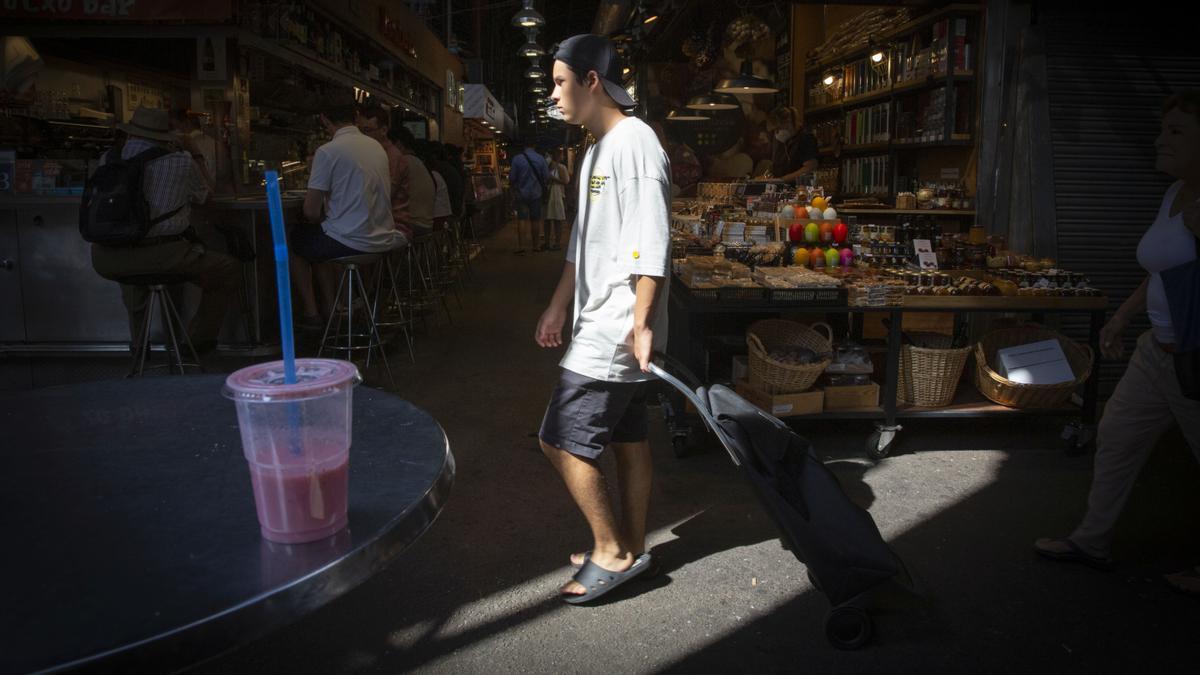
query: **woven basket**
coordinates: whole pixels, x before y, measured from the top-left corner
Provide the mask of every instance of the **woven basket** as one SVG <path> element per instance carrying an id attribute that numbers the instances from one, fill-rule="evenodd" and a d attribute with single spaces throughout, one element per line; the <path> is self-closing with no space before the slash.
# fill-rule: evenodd
<path id="1" fill-rule="evenodd" d="M 774 349 L 803 347 L 820 354 L 832 354 L 832 330 L 828 324 L 816 323 L 811 327 L 787 320 L 769 319 L 752 323 L 747 332 L 747 342 L 749 349 L 749 366 L 751 387 L 770 394 L 798 393 L 808 390 L 831 362 L 831 356 L 816 363 L 805 365 L 789 365 L 771 358 L 768 354 Z M 827 336 L 822 336 L 814 327 L 823 327 Z"/>
<path id="2" fill-rule="evenodd" d="M 928 407 L 943 407 L 952 404 L 964 367 L 973 347 L 951 348 L 952 340 L 950 336 L 929 333 L 922 335 L 918 341 L 922 346 L 906 345 L 902 347 L 897 390 L 897 403 Z"/>
<path id="3" fill-rule="evenodd" d="M 987 398 L 1001 405 L 1017 408 L 1052 408 L 1061 406 L 1066 403 L 1078 385 L 1087 380 L 1091 373 L 1095 355 L 1090 347 L 1079 344 L 1052 330 L 1040 326 L 1027 324 L 1020 326 L 994 331 L 985 336 L 975 346 L 976 373 L 975 378 L 978 389 Z M 1003 348 L 1036 342 L 1049 339 L 1058 340 L 1073 372 L 1076 376 L 1074 381 L 1050 385 L 1032 385 L 1016 383 L 1001 376 L 989 366 L 995 362 L 997 351 Z"/>

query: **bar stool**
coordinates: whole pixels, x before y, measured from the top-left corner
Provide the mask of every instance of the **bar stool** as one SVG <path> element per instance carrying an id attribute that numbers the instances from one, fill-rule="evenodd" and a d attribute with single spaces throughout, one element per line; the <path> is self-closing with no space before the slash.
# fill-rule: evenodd
<path id="1" fill-rule="evenodd" d="M 328 321 L 318 349 L 318 359 L 326 349 L 346 353 L 346 360 L 352 360 L 355 352 L 366 351 L 366 368 L 370 367 L 372 353 L 377 350 L 386 370 L 389 382 L 394 389 L 395 384 L 386 355 L 371 306 L 371 300 L 366 292 L 362 279 L 362 267 L 378 262 L 383 256 L 378 253 L 373 253 L 337 258 L 327 261 L 343 268 L 336 294 L 335 305 Z M 359 328 L 360 332 L 356 332 L 354 307 L 356 299 L 361 301 L 366 325 Z M 345 316 L 345 330 L 343 331 L 343 312 Z"/>
<path id="2" fill-rule="evenodd" d="M 145 287 L 149 294 L 144 319 L 139 335 L 132 336 L 134 343 L 133 363 L 127 377 L 141 376 L 144 372 L 147 355 L 150 350 L 150 331 L 153 321 L 155 304 L 157 303 L 167 342 L 164 345 L 168 360 L 167 364 L 149 366 L 151 370 L 165 368 L 170 372 L 177 368 L 180 375 L 186 374 L 186 368 L 196 368 L 201 373 L 205 372 L 194 347 L 182 325 L 182 320 L 166 287 L 188 281 L 188 277 L 176 275 L 136 275 L 119 279 L 120 284 Z M 177 334 L 177 326 L 184 343 L 191 354 L 191 362 L 184 362 Z"/>
<path id="3" fill-rule="evenodd" d="M 400 255 L 399 249 L 383 254 L 383 263 L 377 267 L 372 312 L 378 329 L 398 328 L 402 331 L 411 360 L 415 364 L 415 357 L 412 330 L 415 326 L 415 317 L 411 310 L 406 314 L 405 310 L 410 304 L 400 291 L 397 279 L 396 267 L 392 260 Z"/>
<path id="4" fill-rule="evenodd" d="M 432 235 L 432 258 L 430 264 L 434 284 L 444 297 L 447 293 L 453 293 L 458 307 L 462 308 L 461 297 L 458 289 L 460 285 L 452 259 L 452 238 L 448 222 L 446 226 L 435 230 Z"/>
<path id="5" fill-rule="evenodd" d="M 416 293 L 418 306 L 424 309 L 429 309 L 435 304 L 441 304 L 449 324 L 453 324 L 452 318 L 443 286 L 438 282 L 435 249 L 437 244 L 434 232 L 416 234 L 411 248 L 414 265 L 410 266 L 409 275 L 409 290 Z M 419 288 L 414 284 L 417 280 L 421 281 Z"/>

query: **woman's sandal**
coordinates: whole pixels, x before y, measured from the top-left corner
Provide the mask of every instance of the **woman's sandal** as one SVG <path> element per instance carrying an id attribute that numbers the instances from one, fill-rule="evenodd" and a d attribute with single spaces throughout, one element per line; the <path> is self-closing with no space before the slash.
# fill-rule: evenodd
<path id="1" fill-rule="evenodd" d="M 1200 597 L 1200 564 L 1192 568 L 1175 573 L 1163 575 L 1165 580 L 1174 590 L 1183 594 L 1195 597 Z"/>
<path id="2" fill-rule="evenodd" d="M 1046 558 L 1057 561 L 1078 563 L 1102 571 L 1113 571 L 1114 565 L 1110 558 L 1094 556 L 1085 552 L 1077 545 L 1069 539 L 1056 539 L 1044 538 L 1036 541 L 1034 547 L 1036 553 Z"/>

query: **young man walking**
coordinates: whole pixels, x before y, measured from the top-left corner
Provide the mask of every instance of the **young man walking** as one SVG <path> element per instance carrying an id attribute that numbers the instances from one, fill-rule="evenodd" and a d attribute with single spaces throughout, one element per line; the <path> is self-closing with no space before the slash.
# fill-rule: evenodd
<path id="1" fill-rule="evenodd" d="M 544 348 L 560 347 L 568 310 L 574 300 L 571 340 L 539 435 L 543 451 L 557 469 L 592 531 L 592 551 L 572 555 L 572 563 L 582 568 L 559 590 L 564 600 L 572 605 L 590 601 L 654 567 L 646 548 L 646 524 L 652 474 L 644 388 L 653 351 L 666 344 L 669 255 L 670 168 L 666 155 L 650 126 L 624 112 L 635 104 L 620 84 L 622 67 L 611 41 L 597 35 L 577 35 L 564 41 L 555 55 L 553 100 L 568 123 L 583 125 L 597 140 L 584 157 L 580 170 L 578 212 L 568 247 L 564 270 L 553 297 L 538 324 L 534 340 Z M 608 446 L 616 454 L 621 504 L 619 520 L 609 498 L 597 459 Z"/>

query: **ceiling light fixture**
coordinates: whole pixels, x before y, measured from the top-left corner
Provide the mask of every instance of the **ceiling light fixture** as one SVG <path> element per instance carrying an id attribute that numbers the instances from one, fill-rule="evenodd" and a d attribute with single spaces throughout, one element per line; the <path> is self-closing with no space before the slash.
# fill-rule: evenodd
<path id="1" fill-rule="evenodd" d="M 735 94 L 766 94 L 779 92 L 779 88 L 771 81 L 754 75 L 752 59 L 745 59 L 742 64 L 738 76 L 721 80 L 713 91 L 720 93 Z"/>
<path id="2" fill-rule="evenodd" d="M 710 117 L 685 109 L 680 110 L 673 110 L 668 113 L 667 121 L 690 122 L 708 121 Z"/>
<path id="3" fill-rule="evenodd" d="M 522 28 L 530 28 L 545 26 L 545 18 L 533 8 L 533 0 L 523 0 L 523 7 L 512 19 L 511 25 Z"/>
<path id="4" fill-rule="evenodd" d="M 687 108 L 693 110 L 733 110 L 739 108 L 740 105 L 736 98 L 729 94 L 723 93 L 714 92 L 690 98 L 686 106 Z"/>

